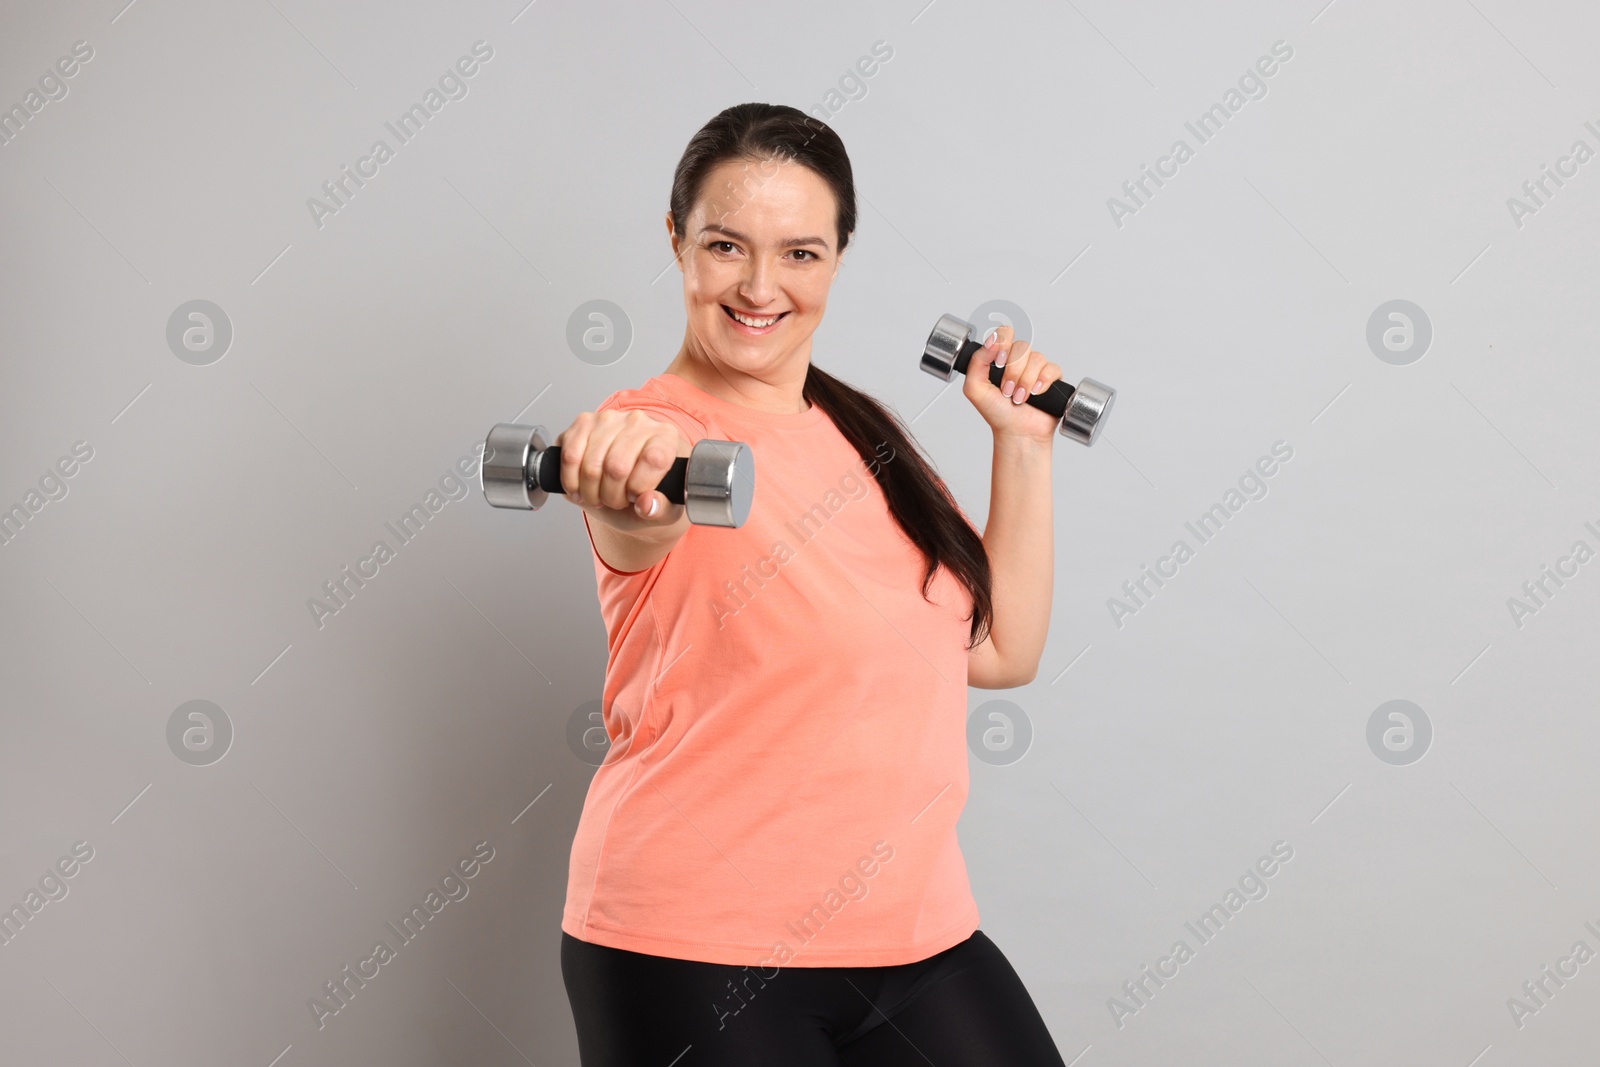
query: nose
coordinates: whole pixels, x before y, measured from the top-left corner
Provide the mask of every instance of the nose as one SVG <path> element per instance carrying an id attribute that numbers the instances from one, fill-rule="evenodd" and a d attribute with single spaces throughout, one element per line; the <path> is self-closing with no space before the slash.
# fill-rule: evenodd
<path id="1" fill-rule="evenodd" d="M 773 268 L 761 257 L 751 257 L 748 261 L 748 265 L 738 287 L 738 293 L 751 309 L 757 309 L 771 301 L 776 292 Z"/>

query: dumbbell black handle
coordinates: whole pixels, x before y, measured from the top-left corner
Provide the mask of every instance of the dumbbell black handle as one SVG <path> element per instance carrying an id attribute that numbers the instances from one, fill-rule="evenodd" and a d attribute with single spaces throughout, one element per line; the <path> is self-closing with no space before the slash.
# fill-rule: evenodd
<path id="1" fill-rule="evenodd" d="M 1061 419 L 1077 388 L 1059 378 L 1042 393 L 1030 395 L 1025 403 L 1045 411 L 1054 418 Z M 964 376 L 967 372 L 973 354 L 983 347 L 983 343 L 975 339 L 970 339 L 962 344 L 953 363 L 955 372 Z M 998 387 L 1003 382 L 1004 368 L 991 364 L 988 377 L 991 383 Z"/>
<path id="2" fill-rule="evenodd" d="M 537 469 L 537 486 L 548 493 L 566 494 L 560 479 L 561 446 L 553 445 L 545 448 L 538 455 L 535 465 Z M 689 457 L 678 457 L 668 472 L 655 488 L 664 495 L 669 502 L 682 505 L 685 501 L 685 489 Z"/>
<path id="3" fill-rule="evenodd" d="M 754 481 L 754 454 L 746 443 L 703 439 L 695 443 L 688 457 L 676 457 L 668 472 L 655 487 L 671 503 L 683 506 L 690 524 L 737 528 L 744 523 L 753 505 Z M 527 510 L 539 510 L 552 494 L 564 494 L 561 478 L 561 451 L 543 426 L 498 422 L 486 435 L 482 472 L 482 486 L 486 500 L 494 507 Z"/>
<path id="4" fill-rule="evenodd" d="M 1086 445 L 1092 445 L 1103 428 L 1115 400 L 1116 390 L 1085 376 L 1076 387 L 1060 380 L 1052 382 L 1043 393 L 1027 395 L 1026 403 L 1046 412 L 1057 421 L 1060 434 Z M 966 375 L 972 358 L 983 346 L 975 325 L 946 313 L 937 321 L 924 346 L 920 364 L 923 370 L 945 381 L 951 381 L 956 373 Z M 990 364 L 988 378 L 992 385 L 1000 386 L 1004 379 L 1004 368 Z"/>

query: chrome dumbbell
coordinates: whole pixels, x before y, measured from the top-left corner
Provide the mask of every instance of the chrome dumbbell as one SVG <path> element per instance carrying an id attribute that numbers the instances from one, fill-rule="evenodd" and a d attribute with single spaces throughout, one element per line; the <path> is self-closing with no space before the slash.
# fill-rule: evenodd
<path id="1" fill-rule="evenodd" d="M 754 488 L 753 453 L 745 443 L 704 439 L 695 444 L 689 457 L 679 457 L 656 488 L 672 503 L 685 505 L 690 523 L 729 527 L 741 527 L 750 512 Z M 482 470 L 484 496 L 493 507 L 538 510 L 552 493 L 564 493 L 560 479 L 561 447 L 549 443 L 549 433 L 543 426 L 499 422 L 487 434 Z"/>
<path id="2" fill-rule="evenodd" d="M 1029 397 L 1025 402 L 1060 419 L 1059 433 L 1085 445 L 1092 445 L 1099 434 L 1111 410 L 1115 397 L 1115 390 L 1086 376 L 1076 388 L 1059 379 L 1043 392 Z M 984 343 L 975 337 L 976 329 L 972 324 L 947 314 L 941 316 L 929 336 L 921 358 L 921 369 L 948 382 L 956 374 L 965 375 L 972 356 Z M 1004 367 L 990 366 L 989 381 L 998 386 L 1003 381 Z"/>

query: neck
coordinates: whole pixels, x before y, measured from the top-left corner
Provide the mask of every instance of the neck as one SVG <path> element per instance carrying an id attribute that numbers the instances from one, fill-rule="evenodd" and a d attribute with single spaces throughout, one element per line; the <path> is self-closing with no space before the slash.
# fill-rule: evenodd
<path id="1" fill-rule="evenodd" d="M 809 363 L 809 339 L 804 348 L 795 352 L 782 364 L 758 375 L 739 370 L 709 356 L 699 341 L 686 331 L 684 342 L 679 352 L 666 371 L 684 379 L 705 392 L 731 403 L 761 411 L 779 414 L 804 413 L 810 406 L 802 394 Z"/>

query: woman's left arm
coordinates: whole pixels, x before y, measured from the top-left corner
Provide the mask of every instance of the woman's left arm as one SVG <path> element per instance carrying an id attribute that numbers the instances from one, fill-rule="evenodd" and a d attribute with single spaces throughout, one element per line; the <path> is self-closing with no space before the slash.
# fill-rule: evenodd
<path id="1" fill-rule="evenodd" d="M 1014 688 L 1035 679 L 1046 641 L 1053 590 L 1053 514 L 1051 460 L 1057 422 L 1044 412 L 1011 398 L 1042 392 L 1061 376 L 1061 369 L 1023 341 L 1013 341 L 1012 328 L 1003 325 L 969 363 L 963 390 L 994 430 L 990 509 L 982 538 L 989 558 L 992 575 L 993 616 L 988 636 L 968 653 L 968 685 L 977 688 Z M 1003 363 L 1004 375 L 998 387 L 988 380 L 990 363 Z"/>

